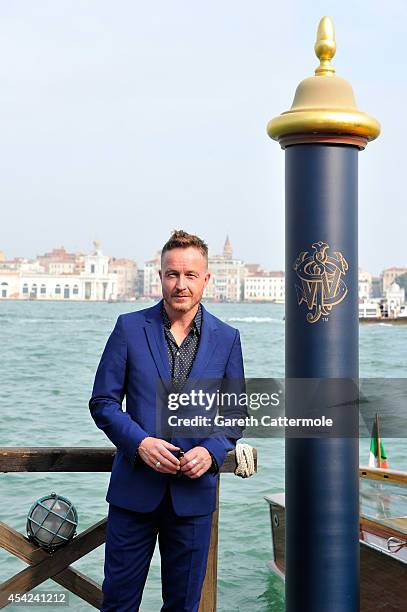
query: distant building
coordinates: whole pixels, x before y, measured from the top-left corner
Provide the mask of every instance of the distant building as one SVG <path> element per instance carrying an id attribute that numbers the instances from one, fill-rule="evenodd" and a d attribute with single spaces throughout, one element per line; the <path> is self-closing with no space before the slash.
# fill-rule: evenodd
<path id="1" fill-rule="evenodd" d="M 43 271 L 43 269 L 40 265 L 36 260 L 30 260 L 23 258 L 15 258 L 12 260 L 7 260 L 5 259 L 0 261 L 0 271 L 7 270 L 14 270 L 18 271 L 23 269 L 28 270 L 32 268 L 36 270 Z"/>
<path id="2" fill-rule="evenodd" d="M 358 277 L 358 289 L 359 301 L 368 301 L 372 296 L 372 274 L 359 268 Z"/>
<path id="3" fill-rule="evenodd" d="M 20 295 L 20 272 L 16 270 L 10 269 L 0 269 L 0 299 L 18 299 Z"/>
<path id="4" fill-rule="evenodd" d="M 258 263 L 246 263 L 245 266 L 247 275 L 252 276 L 260 275 L 264 273 L 264 271 Z"/>
<path id="5" fill-rule="evenodd" d="M 392 267 L 384 270 L 382 274 L 383 284 L 383 293 L 385 293 L 397 279 L 400 276 L 407 273 L 407 268 L 399 267 Z"/>
<path id="6" fill-rule="evenodd" d="M 161 251 L 158 251 L 153 259 L 145 262 L 144 273 L 144 280 L 143 278 L 144 286 L 143 295 L 147 297 L 156 298 L 162 296 L 161 288 L 161 284 L 159 276 L 159 272 L 161 265 Z"/>
<path id="7" fill-rule="evenodd" d="M 109 265 L 108 267 L 109 273 L 116 275 L 117 285 L 117 295 L 118 299 L 127 299 L 134 298 L 136 294 L 136 289 L 138 274 L 137 264 L 134 260 L 121 258 L 113 258 L 115 257 L 109 259 Z"/>
<path id="8" fill-rule="evenodd" d="M 20 260 L 19 265 L 12 266 L 7 269 L 4 265 L 0 265 L 0 298 L 5 299 L 70 300 L 81 300 L 98 301 L 115 300 L 117 296 L 117 278 L 115 274 L 111 274 L 108 269 L 109 257 L 102 254 L 99 243 L 94 241 L 94 251 L 88 255 L 80 255 L 84 259 L 80 265 L 81 271 L 76 273 L 62 272 L 58 274 L 44 271 L 54 268 L 48 266 L 49 261 L 44 263 L 44 256 L 35 261 Z"/>
<path id="9" fill-rule="evenodd" d="M 84 262 L 83 253 L 79 252 L 73 253 L 68 253 L 62 245 L 61 247 L 53 249 L 50 253 L 38 256 L 37 260 L 47 274 L 77 274 L 84 270 Z"/>
<path id="10" fill-rule="evenodd" d="M 137 273 L 136 286 L 135 291 L 136 297 L 140 297 L 144 295 L 144 269 L 138 269 Z"/>
<path id="11" fill-rule="evenodd" d="M 227 234 L 226 239 L 224 244 L 223 253 L 223 257 L 227 260 L 232 260 L 233 258 L 233 249 L 228 235 Z"/>
<path id="12" fill-rule="evenodd" d="M 367 319 L 395 319 L 407 316 L 407 312 L 405 302 L 405 290 L 396 283 L 393 283 L 383 296 L 364 301 L 359 303 L 359 317 Z"/>
<path id="13" fill-rule="evenodd" d="M 284 272 L 280 271 L 269 272 L 263 271 L 257 271 L 256 273 L 246 276 L 244 280 L 244 300 L 253 302 L 257 301 L 283 303 L 285 298 L 285 277 Z"/>
<path id="14" fill-rule="evenodd" d="M 247 273 L 244 263 L 241 260 L 233 258 L 233 248 L 227 235 L 222 254 L 209 257 L 208 262 L 208 268 L 211 273 L 210 281 L 205 289 L 203 297 L 210 300 L 217 301 L 230 301 L 232 302 L 241 301 L 243 297 L 243 289 L 244 279 Z"/>
<path id="15" fill-rule="evenodd" d="M 393 283 L 390 288 L 386 290 L 385 294 L 387 310 L 386 316 L 391 317 L 397 317 L 401 310 L 401 309 L 405 302 L 405 290 L 398 285 L 397 283 Z"/>
<path id="16" fill-rule="evenodd" d="M 372 298 L 380 298 L 382 295 L 382 278 L 379 276 L 372 276 L 372 283 L 371 290 L 372 294 L 371 295 Z"/>
<path id="17" fill-rule="evenodd" d="M 7 260 L 5 257 L 0 260 L 0 299 L 18 299 L 22 298 L 22 277 L 27 274 L 44 274 L 44 269 L 37 260 L 30 260 L 23 258 L 15 258 L 12 260 Z"/>

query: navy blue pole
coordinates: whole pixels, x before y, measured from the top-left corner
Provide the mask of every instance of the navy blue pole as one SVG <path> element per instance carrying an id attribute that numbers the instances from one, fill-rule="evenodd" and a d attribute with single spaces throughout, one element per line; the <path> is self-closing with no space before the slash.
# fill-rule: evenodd
<path id="1" fill-rule="evenodd" d="M 296 144 L 286 147 L 286 378 L 358 379 L 358 216 L 357 195 L 358 147 L 340 144 Z M 286 444 L 286 612 L 356 612 L 359 608 L 358 570 L 359 566 L 358 437 L 331 438 L 287 438 Z"/>

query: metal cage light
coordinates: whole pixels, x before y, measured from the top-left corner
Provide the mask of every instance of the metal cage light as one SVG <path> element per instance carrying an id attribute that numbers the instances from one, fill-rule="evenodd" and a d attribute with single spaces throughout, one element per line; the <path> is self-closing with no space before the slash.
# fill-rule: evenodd
<path id="1" fill-rule="evenodd" d="M 32 504 L 27 517 L 27 532 L 29 539 L 33 541 L 41 547 L 50 550 L 57 548 L 65 544 L 76 535 L 76 530 L 78 523 L 78 515 L 75 507 L 68 499 L 53 492 L 41 498 Z"/>

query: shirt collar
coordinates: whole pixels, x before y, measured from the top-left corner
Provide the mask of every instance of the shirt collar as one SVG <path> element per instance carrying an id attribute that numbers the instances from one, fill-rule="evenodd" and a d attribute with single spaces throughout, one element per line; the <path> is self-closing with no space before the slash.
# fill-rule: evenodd
<path id="1" fill-rule="evenodd" d="M 202 321 L 202 308 L 200 303 L 197 312 L 193 320 L 192 325 L 196 332 L 200 335 L 201 331 Z M 163 301 L 162 308 L 162 315 L 164 327 L 170 331 L 171 326 L 171 322 L 166 311 L 164 305 Z"/>

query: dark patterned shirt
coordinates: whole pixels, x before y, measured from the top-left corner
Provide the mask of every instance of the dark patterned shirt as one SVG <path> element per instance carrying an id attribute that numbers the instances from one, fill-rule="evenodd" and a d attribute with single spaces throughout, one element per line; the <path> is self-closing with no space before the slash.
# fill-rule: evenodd
<path id="1" fill-rule="evenodd" d="M 171 331 L 171 322 L 163 305 L 162 314 L 171 376 L 173 384 L 177 391 L 181 389 L 185 383 L 191 371 L 196 354 L 198 349 L 202 322 L 202 309 L 199 303 L 198 310 L 193 320 L 191 329 L 179 347 Z"/>
<path id="2" fill-rule="evenodd" d="M 172 383 L 176 390 L 180 391 L 188 378 L 191 371 L 198 348 L 201 331 L 202 319 L 202 308 L 200 303 L 198 310 L 193 320 L 191 329 L 179 347 L 171 331 L 171 323 L 163 304 L 162 309 L 162 314 L 170 369 L 171 373 Z M 218 465 L 214 457 L 211 452 L 212 464 L 208 471 L 214 474 L 218 473 Z"/>

